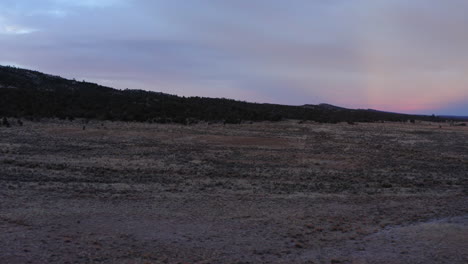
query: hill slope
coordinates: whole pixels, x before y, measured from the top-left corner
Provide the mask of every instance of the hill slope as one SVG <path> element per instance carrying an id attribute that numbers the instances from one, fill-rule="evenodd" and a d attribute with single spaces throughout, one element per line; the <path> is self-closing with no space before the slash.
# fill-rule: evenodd
<path id="1" fill-rule="evenodd" d="M 29 117 L 86 118 L 112 120 L 166 122 L 173 122 L 184 123 L 201 120 L 208 121 L 221 121 L 229 123 L 236 123 L 247 120 L 254 121 L 277 121 L 285 118 L 289 119 L 310 120 L 321 122 L 370 122 L 383 120 L 390 121 L 404 121 L 411 119 L 436 120 L 428 116 L 417 116 L 366 110 L 353 110 L 324 104 L 318 105 L 293 106 L 270 104 L 260 104 L 226 99 L 194 97 L 181 97 L 162 93 L 139 90 L 118 90 L 93 83 L 70 80 L 34 71 L 5 66 L 0 66 L 0 116 Z"/>

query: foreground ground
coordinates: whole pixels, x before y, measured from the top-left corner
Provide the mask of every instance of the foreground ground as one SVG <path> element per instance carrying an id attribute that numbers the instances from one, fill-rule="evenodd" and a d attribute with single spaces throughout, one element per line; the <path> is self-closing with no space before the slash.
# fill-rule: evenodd
<path id="1" fill-rule="evenodd" d="M 0 128 L 0 263 L 468 263 L 468 128 L 444 125 L 387 123 L 381 124 L 298 124 L 292 121 L 235 125 L 216 125 L 200 124 L 191 126 L 97 122 L 87 123 L 85 129 L 80 121 L 68 122 L 49 121 L 45 122 L 25 122 L 23 127 Z"/>

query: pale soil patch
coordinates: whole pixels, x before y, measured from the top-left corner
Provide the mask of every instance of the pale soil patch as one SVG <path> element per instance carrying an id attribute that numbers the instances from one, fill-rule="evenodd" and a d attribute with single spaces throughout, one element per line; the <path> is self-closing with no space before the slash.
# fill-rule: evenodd
<path id="1" fill-rule="evenodd" d="M 468 196 L 468 129 L 426 123 L 418 124 L 299 124 L 294 121 L 232 125 L 213 125 L 201 124 L 190 126 L 111 122 L 52 121 L 38 123 L 25 122 L 23 127 L 0 128 L 0 263 L 325 263 L 466 263 Z"/>

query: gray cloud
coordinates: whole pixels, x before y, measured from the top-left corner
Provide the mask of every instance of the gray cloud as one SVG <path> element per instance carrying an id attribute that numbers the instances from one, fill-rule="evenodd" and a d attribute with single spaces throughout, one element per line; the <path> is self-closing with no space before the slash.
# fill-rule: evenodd
<path id="1" fill-rule="evenodd" d="M 456 104 L 468 97 L 468 37 L 466 33 L 468 2 L 461 0 L 417 0 L 413 1 L 393 0 L 346 0 L 318 1 L 242 0 L 234 1 L 197 0 L 193 1 L 171 0 L 95 0 L 79 1 L 57 0 L 36 1 L 28 0 L 5 0 L 0 3 L 0 49 L 9 51 L 0 55 L 0 62 L 10 62 L 61 75 L 103 81 L 121 88 L 130 87 L 164 91 L 186 95 L 200 95 L 293 104 L 327 102 L 365 108 L 369 107 L 418 112 L 443 111 L 444 105 Z M 468 112 L 468 107 L 449 108 Z M 5 34 L 7 27 L 11 34 Z M 413 100 L 401 99 L 418 97 Z"/>

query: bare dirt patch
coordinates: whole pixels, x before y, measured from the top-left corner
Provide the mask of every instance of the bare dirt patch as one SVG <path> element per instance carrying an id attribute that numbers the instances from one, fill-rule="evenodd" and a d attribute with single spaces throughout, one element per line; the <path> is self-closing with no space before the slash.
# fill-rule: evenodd
<path id="1" fill-rule="evenodd" d="M 115 122 L 61 122 L 52 120 L 39 123 L 26 122 L 22 127 L 0 128 L 0 263 L 467 263 L 468 201 L 468 129 L 427 123 L 413 124 L 392 123 L 378 124 L 298 124 L 292 121 L 235 125 L 203 124 L 187 126 Z"/>

